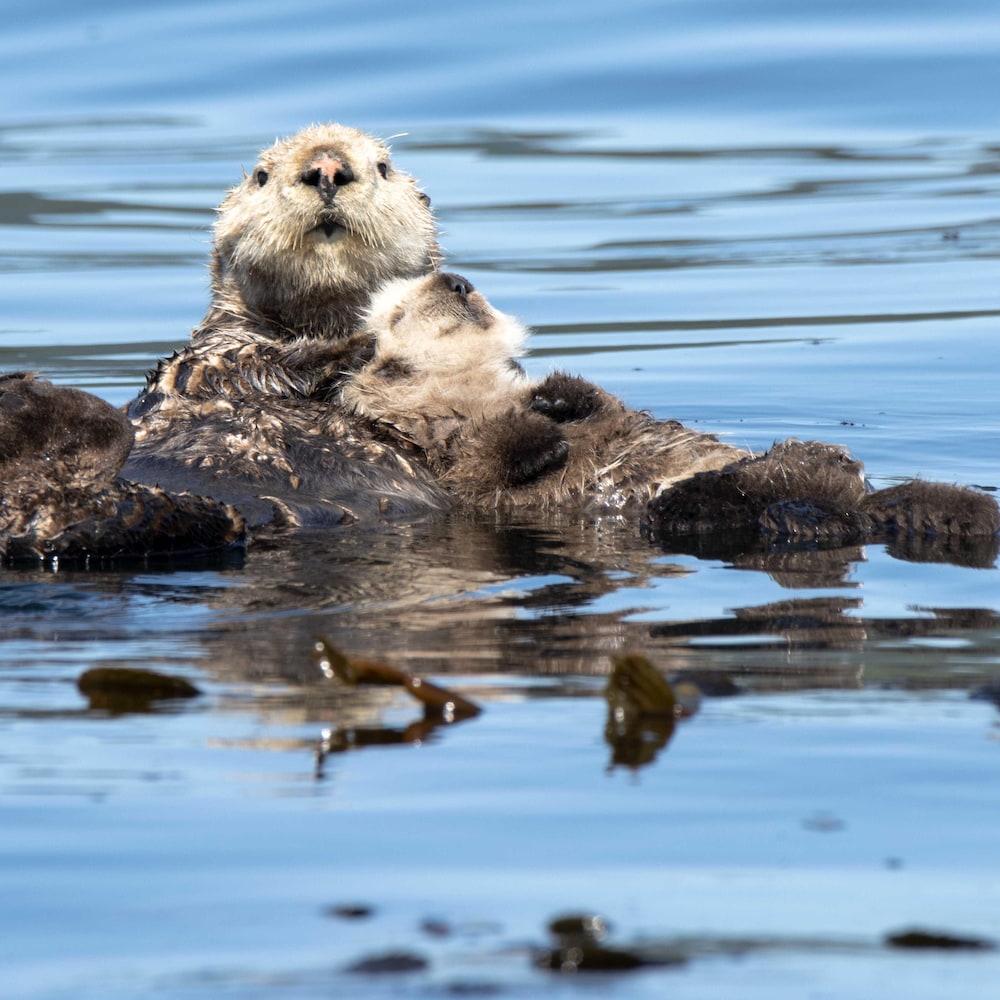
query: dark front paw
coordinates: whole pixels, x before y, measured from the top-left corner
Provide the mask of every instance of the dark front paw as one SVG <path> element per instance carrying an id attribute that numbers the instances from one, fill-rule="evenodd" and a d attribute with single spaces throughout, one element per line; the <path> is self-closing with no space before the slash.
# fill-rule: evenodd
<path id="1" fill-rule="evenodd" d="M 553 469 L 560 467 L 565 461 L 568 455 L 569 447 L 565 440 L 559 439 L 547 447 L 517 456 L 507 467 L 507 484 L 514 486 L 526 484 Z"/>
<path id="2" fill-rule="evenodd" d="M 529 405 L 532 410 L 560 423 L 586 419 L 601 410 L 601 391 L 594 385 L 581 378 L 557 372 L 552 374 L 535 388 Z"/>
<path id="3" fill-rule="evenodd" d="M 523 485 L 562 465 L 567 458 L 569 447 L 557 424 L 550 420 L 533 413 L 511 413 L 505 421 L 499 422 L 492 428 L 485 445 L 492 453 L 494 473 L 499 486 L 518 486 Z"/>

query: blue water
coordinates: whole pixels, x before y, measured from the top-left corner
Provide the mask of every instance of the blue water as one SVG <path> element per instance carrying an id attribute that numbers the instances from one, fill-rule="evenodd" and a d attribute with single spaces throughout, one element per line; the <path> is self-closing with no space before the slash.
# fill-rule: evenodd
<path id="1" fill-rule="evenodd" d="M 881 948 L 883 933 L 913 924 L 1000 939 L 998 708 L 968 693 L 1000 676 L 1000 569 L 902 561 L 878 546 L 758 564 L 664 550 L 615 517 L 587 524 L 460 519 L 309 537 L 236 563 L 0 574 L 0 993 L 34 998 L 442 996 L 465 990 L 523 996 L 992 996 L 999 970 L 995 953 L 906 955 Z M 534 329 L 530 370 L 577 370 L 639 406 L 757 449 L 788 435 L 847 444 L 879 485 L 915 475 L 999 487 L 998 324 L 1000 14 L 993 4 L 680 2 L 456 4 L 68 3 L 8 11 L 0 55 L 0 369 L 31 369 L 123 404 L 157 358 L 179 346 L 205 310 L 211 211 L 260 148 L 314 120 L 340 120 L 392 139 L 395 157 L 432 196 L 450 266 Z M 708 697 L 645 768 L 610 770 L 603 685 L 611 654 L 637 647 L 666 673 L 721 669 L 745 690 L 736 698 Z M 317 676 L 308 653 L 317 632 L 349 651 L 443 678 L 486 706 L 484 715 L 413 744 L 322 755 L 332 736 L 356 728 L 398 737 L 419 713 L 395 695 L 335 692 Z M 603 911 L 618 943 L 708 941 L 685 967 L 574 979 L 533 970 L 530 949 L 547 943 L 546 921 L 566 910 Z M 206 695 L 165 712 L 109 718 L 88 709 L 74 682 L 85 668 L 144 665 L 192 678 Z M 352 976 L 349 963 L 390 949 L 418 953 L 429 967 L 408 975 Z M 335 920 L 324 911 L 345 901 L 371 905 L 369 920 Z M 737 936 L 756 942 L 738 961 L 725 943 Z"/>

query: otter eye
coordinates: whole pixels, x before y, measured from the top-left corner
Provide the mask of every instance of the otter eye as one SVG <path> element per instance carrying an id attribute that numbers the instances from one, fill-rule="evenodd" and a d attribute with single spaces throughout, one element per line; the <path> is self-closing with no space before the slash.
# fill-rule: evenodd
<path id="1" fill-rule="evenodd" d="M 377 168 L 378 172 L 383 179 L 386 179 L 388 174 L 388 165 L 385 161 L 377 163 Z"/>
<path id="2" fill-rule="evenodd" d="M 263 169 L 259 169 L 254 173 L 254 178 L 260 187 L 264 186 L 268 180 L 269 175 L 267 171 Z"/>

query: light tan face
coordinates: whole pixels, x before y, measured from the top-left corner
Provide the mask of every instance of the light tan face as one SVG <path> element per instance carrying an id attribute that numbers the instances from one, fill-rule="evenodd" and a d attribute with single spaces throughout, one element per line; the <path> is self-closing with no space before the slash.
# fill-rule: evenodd
<path id="1" fill-rule="evenodd" d="M 222 273 L 236 273 L 242 278 L 258 274 L 305 288 L 312 284 L 373 288 L 390 277 L 426 273 L 437 259 L 434 222 L 427 197 L 420 192 L 412 178 L 395 167 L 387 145 L 355 129 L 332 124 L 311 127 L 265 150 L 243 182 L 231 191 L 221 205 L 215 231 L 217 252 Z"/>
<path id="2" fill-rule="evenodd" d="M 375 336 L 377 356 L 396 358 L 424 371 L 505 363 L 522 355 L 526 331 L 514 318 L 497 310 L 463 277 L 446 272 L 440 272 L 420 278 L 393 281 L 382 288 L 372 299 L 366 329 Z"/>

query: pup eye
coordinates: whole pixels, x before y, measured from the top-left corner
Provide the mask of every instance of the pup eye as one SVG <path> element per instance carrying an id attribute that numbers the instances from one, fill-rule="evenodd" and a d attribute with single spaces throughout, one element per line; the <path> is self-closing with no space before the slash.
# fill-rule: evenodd
<path id="1" fill-rule="evenodd" d="M 259 169 L 254 173 L 254 178 L 260 187 L 264 186 L 268 180 L 269 175 L 267 171 L 263 169 Z"/>
<path id="2" fill-rule="evenodd" d="M 387 178 L 388 170 L 388 164 L 385 162 L 379 162 L 377 165 L 378 172 L 383 179 Z"/>

